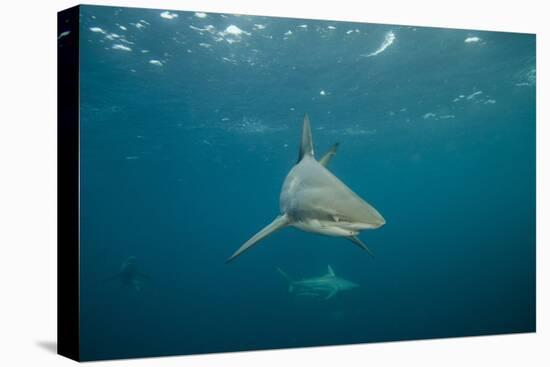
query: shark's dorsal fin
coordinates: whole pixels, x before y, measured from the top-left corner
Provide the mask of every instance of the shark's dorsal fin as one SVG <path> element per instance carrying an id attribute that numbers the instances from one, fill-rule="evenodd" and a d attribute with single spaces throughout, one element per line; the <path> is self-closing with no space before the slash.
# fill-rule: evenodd
<path id="1" fill-rule="evenodd" d="M 336 153 L 336 151 L 339 145 L 339 143 L 334 143 L 336 144 L 332 145 L 328 152 L 319 160 L 319 163 L 325 167 L 327 167 L 330 162 L 332 158 Z"/>
<path id="2" fill-rule="evenodd" d="M 302 134 L 298 162 L 300 162 L 305 156 L 309 156 L 314 157 L 314 151 L 312 137 L 311 129 L 308 115 L 306 114 L 304 118 Z"/>
<path id="3" fill-rule="evenodd" d="M 335 274 L 331 266 L 329 264 L 328 267 L 328 274 L 326 275 L 335 276 Z"/>

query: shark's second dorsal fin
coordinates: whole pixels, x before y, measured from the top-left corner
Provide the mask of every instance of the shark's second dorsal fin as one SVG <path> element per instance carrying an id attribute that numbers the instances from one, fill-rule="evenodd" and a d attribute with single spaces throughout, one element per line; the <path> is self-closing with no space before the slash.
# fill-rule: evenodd
<path id="1" fill-rule="evenodd" d="M 308 115 L 306 114 L 304 118 L 302 134 L 298 162 L 300 162 L 305 156 L 309 156 L 314 157 L 314 151 L 312 137 L 311 129 Z"/>
<path id="2" fill-rule="evenodd" d="M 329 264 L 328 267 L 328 275 L 333 276 L 335 276 L 335 274 L 331 266 Z"/>

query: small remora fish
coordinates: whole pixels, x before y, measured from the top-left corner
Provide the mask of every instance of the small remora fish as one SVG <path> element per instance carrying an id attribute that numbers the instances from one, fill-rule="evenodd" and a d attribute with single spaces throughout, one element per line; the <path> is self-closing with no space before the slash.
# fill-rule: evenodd
<path id="1" fill-rule="evenodd" d="M 305 231 L 330 236 L 347 238 L 372 256 L 371 252 L 357 236 L 361 230 L 378 228 L 385 224 L 385 220 L 377 210 L 361 198 L 326 168 L 331 159 L 335 154 L 338 145 L 336 143 L 318 162 L 315 158 L 309 118 L 306 113 L 304 120 L 298 162 L 289 172 L 283 184 L 280 196 L 280 206 L 281 214 L 271 223 L 265 227 L 242 245 L 226 262 L 229 262 L 272 233 L 287 226 L 293 226 Z"/>
<path id="2" fill-rule="evenodd" d="M 334 271 L 330 265 L 328 265 L 328 272 L 323 276 L 298 280 L 294 280 L 287 275 L 284 271 L 277 267 L 278 272 L 289 282 L 288 292 L 301 296 L 325 296 L 325 300 L 330 298 L 337 294 L 338 292 L 358 287 L 358 284 L 352 282 L 335 275 Z"/>

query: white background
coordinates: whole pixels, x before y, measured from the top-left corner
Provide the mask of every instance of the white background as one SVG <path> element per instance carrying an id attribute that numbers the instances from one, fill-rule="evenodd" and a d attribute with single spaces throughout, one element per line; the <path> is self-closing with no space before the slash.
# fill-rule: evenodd
<path id="1" fill-rule="evenodd" d="M 0 240 L 0 366 L 33 366 L 68 365 L 75 363 L 54 354 L 56 334 L 56 12 L 78 3 L 58 0 L 38 1 L 8 1 L 2 2 L 0 31 Z M 401 24 L 438 26 L 537 33 L 537 254 L 537 333 L 510 336 L 478 337 L 412 342 L 383 343 L 355 346 L 301 349 L 267 352 L 255 352 L 103 362 L 93 365 L 180 366 L 255 366 L 260 365 L 275 366 L 288 365 L 351 366 L 406 365 L 421 366 L 506 365 L 550 365 L 548 267 L 548 165 L 549 151 L 548 106 L 549 26 L 544 1 L 476 1 L 464 0 L 451 2 L 422 0 L 362 1 L 291 1 L 283 0 L 257 1 L 235 0 L 222 2 L 213 0 L 173 1 L 113 1 L 92 1 L 96 4 L 208 11 Z"/>

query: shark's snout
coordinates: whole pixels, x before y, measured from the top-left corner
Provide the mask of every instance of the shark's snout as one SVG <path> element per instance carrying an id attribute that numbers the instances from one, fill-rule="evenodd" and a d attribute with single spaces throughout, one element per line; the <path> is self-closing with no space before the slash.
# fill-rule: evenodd
<path id="1" fill-rule="evenodd" d="M 368 229 L 368 230 L 375 229 L 382 227 L 386 222 L 384 218 L 380 215 L 376 215 L 375 218 L 371 217 L 367 219 L 359 220 L 356 221 L 357 225 L 357 228 L 361 230 Z"/>
<path id="2" fill-rule="evenodd" d="M 372 211 L 373 217 L 370 218 L 369 223 L 372 226 L 369 228 L 374 229 L 379 228 L 386 224 L 385 218 L 377 211 L 375 210 L 377 209 L 372 208 Z"/>
<path id="3" fill-rule="evenodd" d="M 376 224 L 377 226 L 374 228 L 378 228 L 386 224 L 386 223 L 385 219 L 381 216 L 380 217 L 378 220 Z"/>

